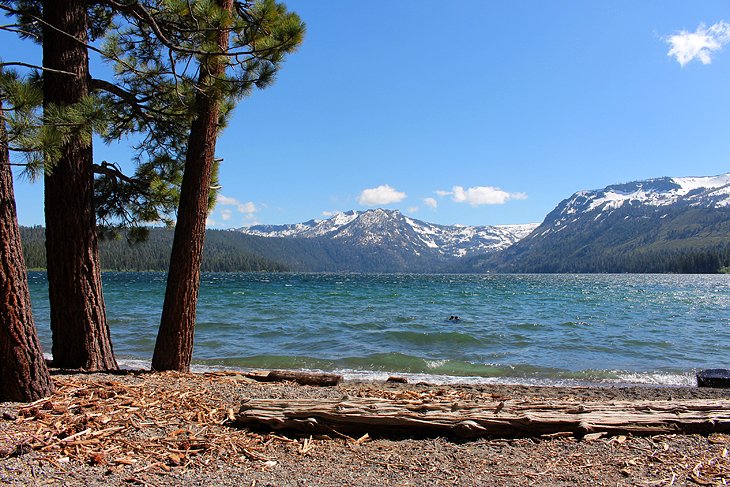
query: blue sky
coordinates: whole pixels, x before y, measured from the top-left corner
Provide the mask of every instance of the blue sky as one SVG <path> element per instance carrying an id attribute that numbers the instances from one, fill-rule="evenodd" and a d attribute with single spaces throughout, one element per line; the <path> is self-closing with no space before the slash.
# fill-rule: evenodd
<path id="1" fill-rule="evenodd" d="M 273 86 L 242 101 L 219 141 L 221 197 L 208 223 L 221 229 L 259 223 L 294 223 L 353 209 L 392 207 L 419 219 L 437 223 L 478 225 L 540 222 L 554 206 L 577 190 L 601 188 L 610 184 L 663 176 L 715 175 L 730 171 L 730 50 L 730 3 L 725 0 L 695 2 L 659 0 L 566 1 L 396 0 L 363 2 L 334 0 L 292 0 L 285 3 L 307 23 L 307 35 L 300 50 L 289 57 Z M 42 184 L 15 179 L 20 224 L 42 224 Z M 37 48 L 2 32 L 0 58 L 38 57 Z M 124 143 L 111 147 L 95 144 L 95 159 L 124 162 L 128 157 Z M 107 71 L 95 63 L 96 76 Z"/>

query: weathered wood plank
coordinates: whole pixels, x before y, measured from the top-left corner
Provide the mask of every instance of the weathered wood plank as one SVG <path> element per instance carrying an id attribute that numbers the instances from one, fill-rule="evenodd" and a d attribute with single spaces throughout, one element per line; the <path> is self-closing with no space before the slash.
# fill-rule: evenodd
<path id="1" fill-rule="evenodd" d="M 247 377 L 260 381 L 267 382 L 280 382 L 289 381 L 304 385 L 323 386 L 334 386 L 340 383 L 343 379 L 342 375 L 327 373 L 306 372 L 300 371 L 278 370 L 273 370 L 267 373 L 258 372 L 247 374 Z"/>
<path id="2" fill-rule="evenodd" d="M 243 426 L 262 426 L 277 430 L 295 430 L 307 433 L 325 433 L 335 431 L 343 433 L 404 434 L 469 437 L 488 436 L 535 436 L 569 431 L 578 436 L 598 432 L 645 435 L 649 434 L 730 432 L 730 400 L 631 401 L 591 402 L 568 401 L 539 403 L 514 401 L 476 404 L 385 400 L 378 398 L 348 398 L 344 400 L 305 399 L 295 400 L 261 399 L 247 401 L 236 416 L 236 424 Z"/>

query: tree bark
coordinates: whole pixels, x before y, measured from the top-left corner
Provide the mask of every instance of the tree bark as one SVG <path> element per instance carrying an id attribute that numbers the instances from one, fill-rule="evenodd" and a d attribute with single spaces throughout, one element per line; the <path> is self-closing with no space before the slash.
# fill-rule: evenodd
<path id="1" fill-rule="evenodd" d="M 32 315 L 26 268 L 23 256 L 15 203 L 7 137 L 4 122 L 0 126 L 0 401 L 16 401 L 27 402 L 34 401 L 51 394 L 54 389 L 39 343 Z M 4 117 L 0 100 L 0 120 Z"/>
<path id="2" fill-rule="evenodd" d="M 45 180 L 46 247 L 53 344 L 52 349 L 54 366 L 95 370 L 113 370 L 118 368 L 113 354 L 102 289 L 93 197 L 93 156 L 91 144 L 86 144 L 77 136 L 63 145 L 61 157 Z M 87 48 L 81 43 L 87 41 L 87 3 L 73 0 L 46 0 L 43 4 L 43 14 L 46 24 L 43 29 L 43 66 L 57 70 L 75 73 L 75 76 L 49 71 L 44 72 L 44 108 L 50 105 L 67 106 L 78 102 L 89 93 L 89 72 Z"/>
<path id="3" fill-rule="evenodd" d="M 191 126 L 189 137 L 169 269 L 164 303 L 161 320 L 152 361 L 152 369 L 159 371 L 167 370 L 188 371 L 192 358 L 196 310 L 200 280 L 200 268 L 205 237 L 205 229 L 214 163 L 215 148 L 219 129 L 220 97 L 212 87 L 215 79 L 225 75 L 225 65 L 219 56 L 212 56 L 201 62 L 198 86 L 202 87 L 196 95 L 197 116 Z M 222 27 L 215 34 L 218 48 L 222 53 L 228 49 L 228 30 Z M 231 12 L 233 0 L 219 0 L 219 7 Z"/>

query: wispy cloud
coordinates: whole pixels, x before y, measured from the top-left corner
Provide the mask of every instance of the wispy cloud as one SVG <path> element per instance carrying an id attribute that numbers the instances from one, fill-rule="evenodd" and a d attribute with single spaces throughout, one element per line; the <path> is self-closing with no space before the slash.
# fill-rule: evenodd
<path id="1" fill-rule="evenodd" d="M 252 214 L 258 211 L 258 209 L 253 202 L 242 202 L 233 197 L 229 197 L 219 194 L 218 194 L 216 198 L 216 204 L 222 206 L 235 207 L 238 213 L 248 214 Z M 230 216 L 230 210 L 225 210 L 225 208 L 222 212 L 228 211 Z"/>
<path id="2" fill-rule="evenodd" d="M 440 196 L 451 196 L 452 201 L 459 203 L 467 203 L 474 207 L 482 205 L 501 205 L 510 200 L 517 199 L 527 199 L 527 194 L 519 192 L 515 193 L 509 193 L 497 187 L 489 186 L 478 186 L 467 188 L 460 186 L 453 186 L 451 191 L 439 190 L 435 193 Z"/>
<path id="3" fill-rule="evenodd" d="M 700 24 L 695 32 L 690 32 L 683 30 L 676 34 L 667 37 L 666 41 L 671 47 L 667 55 L 675 58 L 679 64 L 683 67 L 692 60 L 697 59 L 704 64 L 710 64 L 712 61 L 712 55 L 721 49 L 730 42 L 730 24 L 724 21 L 720 21 L 707 28 L 704 23 Z"/>
<path id="4" fill-rule="evenodd" d="M 399 202 L 406 198 L 406 193 L 398 191 L 392 187 L 386 184 L 373 188 L 363 190 L 359 196 L 358 201 L 361 205 L 369 206 L 384 205 Z"/>
<path id="5" fill-rule="evenodd" d="M 429 207 L 435 209 L 438 207 L 438 202 L 435 198 L 429 197 L 423 199 L 424 204 Z"/>
<path id="6" fill-rule="evenodd" d="M 256 213 L 261 210 L 252 202 L 243 202 L 233 197 L 229 197 L 221 194 L 216 195 L 216 206 L 213 213 L 207 219 L 205 224 L 209 227 L 228 226 L 237 224 L 235 214 L 242 214 L 242 220 L 240 216 L 238 221 L 248 226 L 258 223 L 256 219 Z"/>

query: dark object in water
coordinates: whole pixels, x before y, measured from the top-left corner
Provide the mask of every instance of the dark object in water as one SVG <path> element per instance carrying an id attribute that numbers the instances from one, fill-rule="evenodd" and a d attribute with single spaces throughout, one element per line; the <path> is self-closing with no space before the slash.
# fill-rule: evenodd
<path id="1" fill-rule="evenodd" d="M 730 370 L 724 369 L 707 369 L 701 371 L 696 374 L 698 387 L 723 388 L 730 388 Z"/>
<path id="2" fill-rule="evenodd" d="M 453 315 L 448 318 L 448 321 L 460 321 L 460 320 L 459 316 Z"/>

